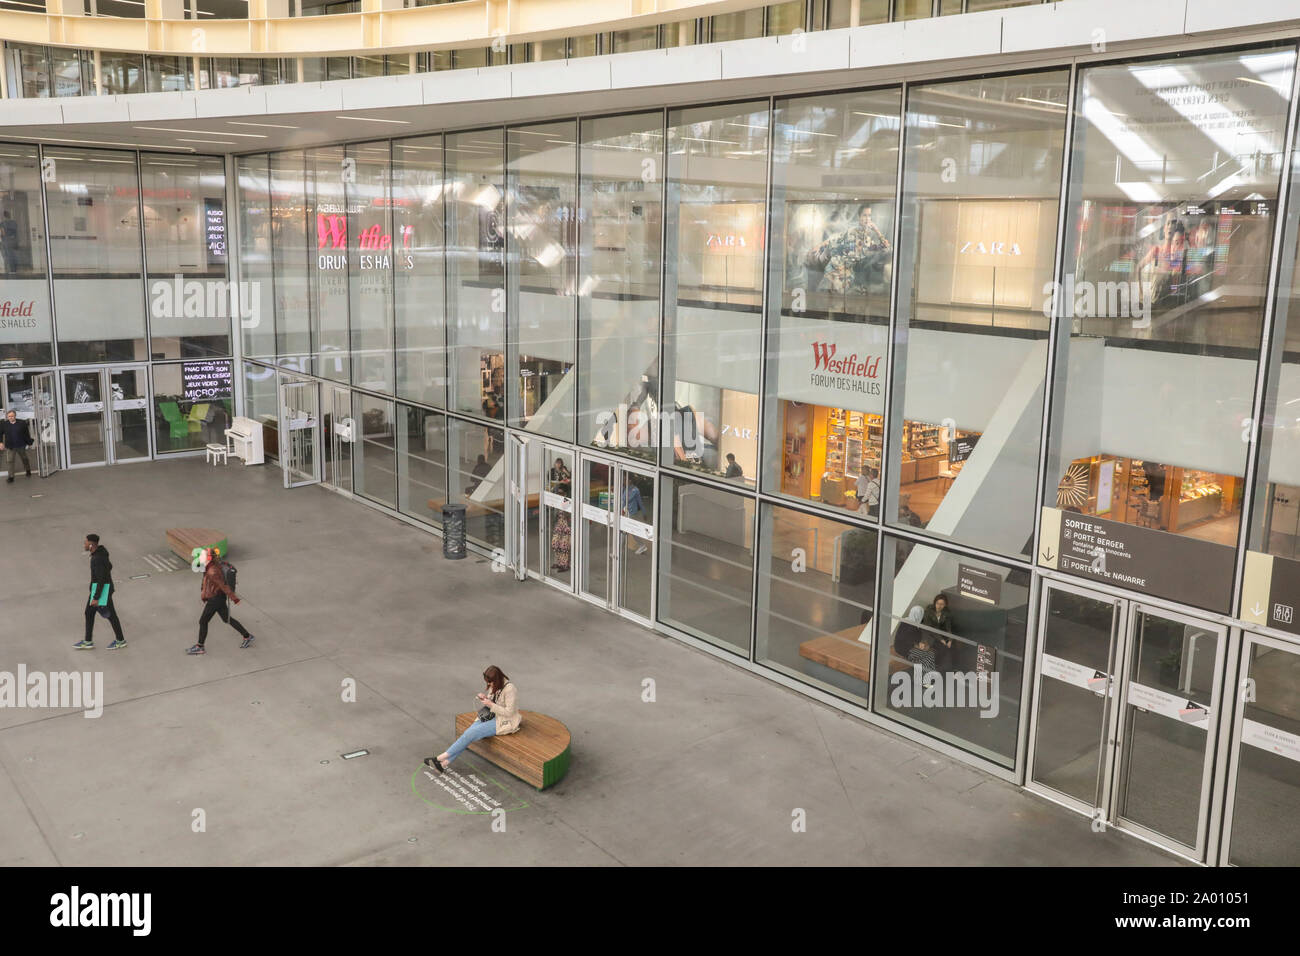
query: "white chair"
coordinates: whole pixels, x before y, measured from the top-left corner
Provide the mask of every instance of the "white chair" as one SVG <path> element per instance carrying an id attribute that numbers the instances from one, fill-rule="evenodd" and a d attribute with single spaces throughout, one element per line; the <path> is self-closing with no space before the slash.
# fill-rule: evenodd
<path id="1" fill-rule="evenodd" d="M 222 465 L 228 464 L 228 448 L 226 444 L 222 443 L 207 443 L 205 459 L 215 466 L 219 460 Z"/>

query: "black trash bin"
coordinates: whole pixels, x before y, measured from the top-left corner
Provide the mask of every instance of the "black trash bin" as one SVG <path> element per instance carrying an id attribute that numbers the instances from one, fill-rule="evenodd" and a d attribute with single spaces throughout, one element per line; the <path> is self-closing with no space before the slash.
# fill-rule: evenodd
<path id="1" fill-rule="evenodd" d="M 443 543 L 443 554 L 446 559 L 463 559 L 467 556 L 466 537 L 466 509 L 464 505 L 456 504 L 445 504 L 442 509 Z"/>

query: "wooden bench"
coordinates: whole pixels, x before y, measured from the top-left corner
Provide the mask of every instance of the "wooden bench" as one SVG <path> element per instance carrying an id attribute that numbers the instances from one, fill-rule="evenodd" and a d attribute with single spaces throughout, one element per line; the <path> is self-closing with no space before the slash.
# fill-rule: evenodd
<path id="1" fill-rule="evenodd" d="M 169 549 L 188 563 L 193 560 L 193 549 L 198 548 L 216 548 L 222 558 L 228 556 L 228 542 L 226 533 L 218 530 L 206 528 L 172 528 L 166 530 L 166 539 Z"/>
<path id="2" fill-rule="evenodd" d="M 564 778 L 569 766 L 571 736 L 564 724 L 552 717 L 528 710 L 521 710 L 522 722 L 519 730 L 512 734 L 489 737 L 472 743 L 468 749 L 541 791 Z M 477 718 L 477 714 L 468 712 L 455 715 L 455 729 L 458 738 Z"/>
<path id="3" fill-rule="evenodd" d="M 869 680 L 872 658 L 872 645 L 857 640 L 866 625 L 856 625 L 828 635 L 824 635 L 799 644 L 799 654 L 806 659 L 841 672 L 864 682 Z M 890 673 L 907 670 L 910 665 L 890 649 Z"/>

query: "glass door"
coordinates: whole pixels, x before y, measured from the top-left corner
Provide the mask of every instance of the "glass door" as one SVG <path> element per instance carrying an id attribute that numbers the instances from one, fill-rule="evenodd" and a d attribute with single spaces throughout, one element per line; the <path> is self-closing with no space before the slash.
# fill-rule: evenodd
<path id="1" fill-rule="evenodd" d="M 280 458 L 284 476 L 284 487 L 289 488 L 318 483 L 321 479 L 321 463 L 318 451 L 319 441 L 319 388 L 316 382 L 287 380 L 279 385 L 279 428 Z"/>
<path id="2" fill-rule="evenodd" d="M 537 512 L 537 520 L 541 567 L 543 580 L 569 591 L 574 588 L 572 526 L 574 518 L 573 478 L 574 458 L 572 451 L 563 447 L 547 445 L 543 460 L 545 476 Z"/>
<path id="3" fill-rule="evenodd" d="M 656 497 L 656 481 L 653 473 L 619 465 L 617 478 L 619 487 L 618 540 L 616 559 L 618 587 L 616 597 L 617 608 L 645 621 L 653 620 L 654 549 L 655 545 L 654 520 Z"/>
<path id="4" fill-rule="evenodd" d="M 1103 782 L 1110 754 L 1114 669 L 1118 640 L 1123 631 L 1125 602 L 1095 593 L 1050 583 L 1044 589 L 1041 614 L 1028 786 L 1093 816 L 1104 800 Z"/>
<path id="5" fill-rule="evenodd" d="M 1241 679 L 1236 688 L 1241 703 L 1234 717 L 1227 782 L 1224 836 L 1219 858 L 1221 863 L 1252 866 L 1300 866 L 1300 833 L 1298 829 L 1296 808 L 1300 801 L 1300 645 L 1288 641 L 1246 633 L 1243 638 Z"/>
<path id="6" fill-rule="evenodd" d="M 615 555 L 613 531 L 615 494 L 615 466 L 608 461 L 584 456 L 579 458 L 580 470 L 579 559 L 579 594 L 606 607 L 611 606 L 613 573 L 611 568 Z"/>
<path id="7" fill-rule="evenodd" d="M 110 387 L 107 393 L 111 462 L 149 461 L 152 454 L 152 429 L 150 425 L 148 371 L 147 365 L 114 367 L 108 370 Z M 199 423 L 186 423 L 193 428 Z"/>
<path id="8" fill-rule="evenodd" d="M 1123 686 L 1119 702 L 1118 759 L 1112 793 L 1113 816 L 1121 827 L 1203 860 L 1206 843 L 1208 804 L 1220 704 L 1219 694 L 1226 629 L 1182 615 L 1134 603 L 1130 605 Z"/>
<path id="9" fill-rule="evenodd" d="M 59 436 L 55 378 L 55 372 L 37 373 L 33 378 L 32 396 L 34 423 L 32 437 L 35 443 L 33 448 L 41 477 L 48 477 L 60 468 Z"/>
<path id="10" fill-rule="evenodd" d="M 1044 587 L 1035 687 L 1035 706 L 1030 745 L 1029 787 L 1104 822 L 1203 861 L 1205 855 L 1226 628 L 1188 616 L 1054 582 Z"/>
<path id="11" fill-rule="evenodd" d="M 507 478 L 506 517 L 506 560 L 518 580 L 523 580 L 528 576 L 530 531 L 528 502 L 529 484 L 528 457 L 530 441 L 508 432 L 506 451 Z"/>
<path id="12" fill-rule="evenodd" d="M 325 427 L 328 438 L 324 484 L 345 495 L 351 496 L 353 489 L 352 446 L 356 439 L 356 425 L 352 414 L 350 390 L 345 387 L 328 385 L 322 386 L 326 393 L 325 414 Z"/>
<path id="13" fill-rule="evenodd" d="M 64 407 L 63 417 L 67 451 L 67 468 L 73 468 L 102 465 L 109 461 L 106 421 L 106 404 L 104 372 L 101 368 L 81 371 L 62 371 Z"/>

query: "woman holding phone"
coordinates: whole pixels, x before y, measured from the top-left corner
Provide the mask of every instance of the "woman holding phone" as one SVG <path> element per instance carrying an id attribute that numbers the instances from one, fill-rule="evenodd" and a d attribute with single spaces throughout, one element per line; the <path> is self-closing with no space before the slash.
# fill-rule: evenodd
<path id="1" fill-rule="evenodd" d="M 482 673 L 486 684 L 485 691 L 475 696 L 480 706 L 479 716 L 446 751 L 436 757 L 425 758 L 424 763 L 441 773 L 474 741 L 488 737 L 513 733 L 519 730 L 522 720 L 516 704 L 516 688 L 498 666 L 491 665 Z"/>

